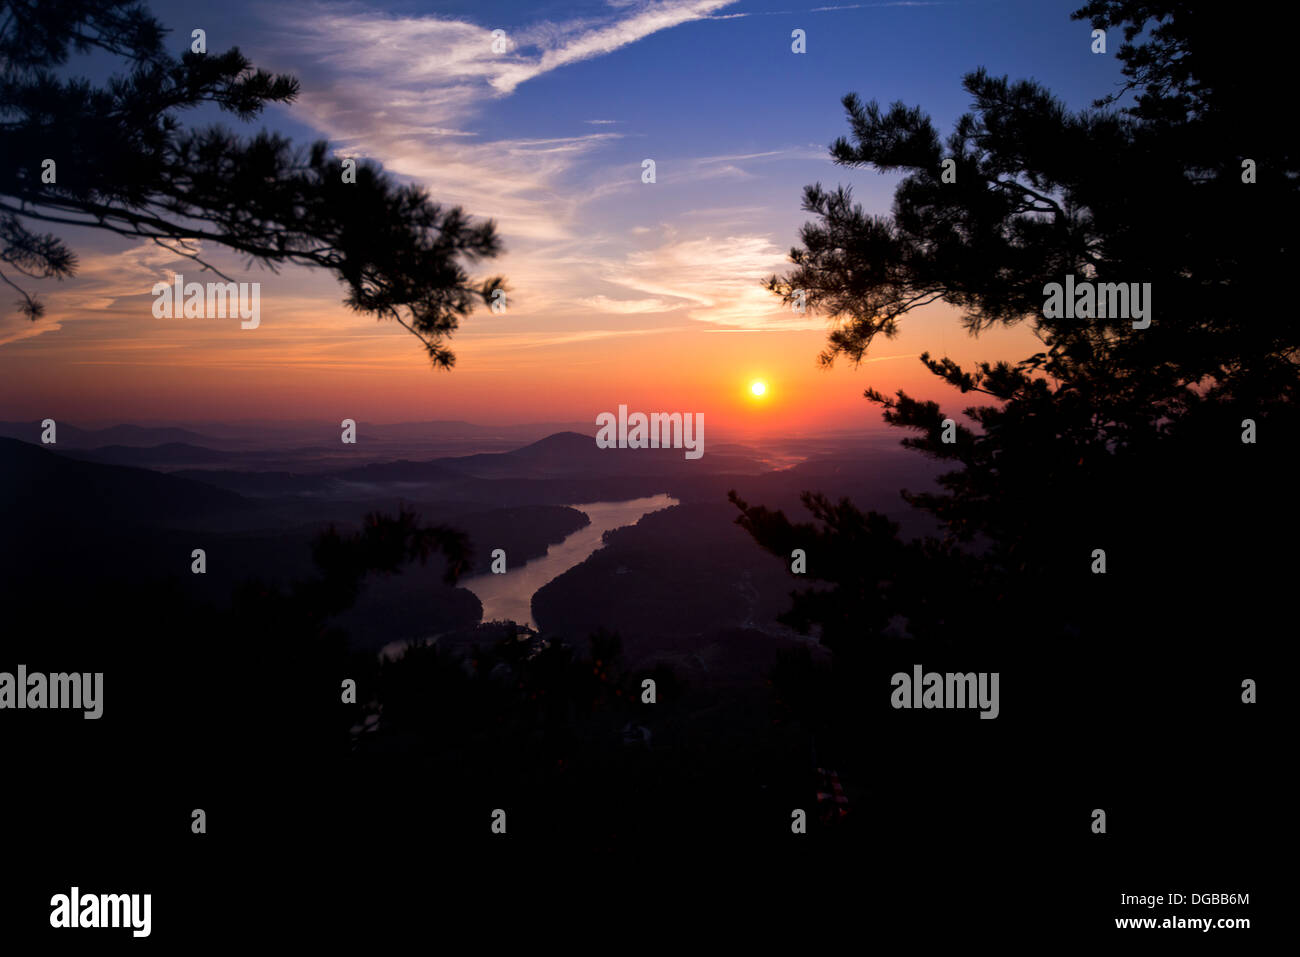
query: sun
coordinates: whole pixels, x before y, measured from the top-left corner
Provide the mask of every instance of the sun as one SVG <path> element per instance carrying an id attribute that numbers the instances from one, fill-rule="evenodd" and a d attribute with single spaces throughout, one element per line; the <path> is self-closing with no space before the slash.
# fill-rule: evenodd
<path id="1" fill-rule="evenodd" d="M 766 391 L 766 384 L 761 381 L 756 381 L 751 384 L 750 389 L 751 393 L 756 397 L 760 397 L 764 395 Z"/>

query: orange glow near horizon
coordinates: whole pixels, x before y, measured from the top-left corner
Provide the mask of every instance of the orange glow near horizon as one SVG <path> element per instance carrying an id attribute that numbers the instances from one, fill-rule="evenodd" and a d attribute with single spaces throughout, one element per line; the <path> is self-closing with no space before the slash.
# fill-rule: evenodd
<path id="1" fill-rule="evenodd" d="M 890 395 L 900 389 L 957 413 L 971 403 L 924 370 L 916 356 L 925 350 L 969 367 L 977 360 L 1021 359 L 1039 346 L 1027 329 L 993 330 L 974 340 L 961 333 L 955 311 L 935 307 L 909 317 L 897 338 L 876 342 L 858 367 L 841 358 L 830 370 L 818 366 L 817 355 L 826 345 L 827 328 L 726 329 L 689 319 L 638 325 L 614 314 L 576 322 L 547 312 L 537 316 L 472 316 L 448 342 L 458 358 L 452 370 L 433 370 L 416 340 L 395 324 L 362 319 L 338 307 L 332 288 L 317 296 L 264 298 L 261 327 L 243 331 L 237 322 L 153 319 L 146 296 L 43 321 L 41 334 L 8 342 L 0 350 L 0 420 L 39 420 L 50 417 L 73 424 L 265 420 L 401 422 L 459 420 L 480 424 L 589 423 L 594 434 L 596 416 L 625 404 L 632 410 L 703 413 L 712 428 L 734 433 L 791 434 L 839 429 L 884 429 L 879 409 L 862 397 L 868 385 Z"/>

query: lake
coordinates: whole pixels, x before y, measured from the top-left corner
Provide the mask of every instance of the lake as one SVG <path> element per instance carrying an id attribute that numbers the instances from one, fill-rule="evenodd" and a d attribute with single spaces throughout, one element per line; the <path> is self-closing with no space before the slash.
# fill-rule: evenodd
<path id="1" fill-rule="evenodd" d="M 567 506 L 587 514 L 591 523 L 549 547 L 545 555 L 519 566 L 510 566 L 508 560 L 505 574 L 485 574 L 462 580 L 458 585 L 474 593 L 483 605 L 483 621 L 510 620 L 536 628 L 531 611 L 531 598 L 542 587 L 569 569 L 581 563 L 601 546 L 604 532 L 635 523 L 644 515 L 677 505 L 679 501 L 665 494 L 617 502 L 597 502 Z"/>

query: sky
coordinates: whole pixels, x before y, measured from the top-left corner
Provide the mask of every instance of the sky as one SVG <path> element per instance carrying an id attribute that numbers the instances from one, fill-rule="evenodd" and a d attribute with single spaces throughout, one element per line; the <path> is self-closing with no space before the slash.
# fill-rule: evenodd
<path id="1" fill-rule="evenodd" d="M 186 113 L 186 124 L 222 123 L 248 136 L 265 127 L 304 142 L 325 138 L 339 154 L 375 161 L 400 180 L 422 184 L 434 200 L 495 221 L 506 247 L 503 256 L 474 267 L 475 275 L 505 275 L 510 289 L 502 315 L 480 307 L 453 336 L 454 370 L 433 370 L 419 342 L 401 327 L 346 310 L 342 285 L 324 271 L 292 267 L 273 274 L 211 247 L 203 255 L 236 280 L 261 283 L 261 325 L 243 330 L 238 321 L 155 319 L 151 288 L 177 273 L 202 281 L 197 265 L 152 245 L 78 229 L 62 233 L 82 262 L 70 281 L 31 284 L 47 305 L 47 316 L 34 324 L 0 301 L 0 420 L 53 418 L 78 424 L 260 419 L 394 421 L 457 419 L 488 424 L 588 420 L 614 410 L 702 412 L 713 428 L 736 434 L 881 427 L 879 409 L 861 397 L 866 387 L 936 399 L 954 413 L 969 404 L 928 374 L 917 358 L 924 351 L 966 362 L 1025 358 L 1039 346 L 1026 327 L 968 336 L 955 311 L 939 303 L 907 317 L 897 338 L 876 341 L 862 365 L 818 366 L 828 327 L 825 317 L 793 314 L 760 281 L 784 270 L 802 222 L 801 192 L 806 183 L 850 184 L 868 213 L 888 214 L 897 177 L 831 164 L 827 145 L 847 132 L 842 95 L 923 106 L 944 137 L 970 105 L 959 81 L 972 68 L 1038 80 L 1076 110 L 1114 89 L 1121 78 L 1114 54 L 1092 54 L 1089 23 L 1069 20 L 1080 0 L 988 0 L 825 4 L 822 0 L 590 0 L 578 3 L 152 2 L 150 8 L 172 31 L 166 43 L 179 55 L 196 27 L 206 30 L 209 52 L 238 46 L 257 66 L 299 77 L 300 98 L 244 124 L 228 114 Z M 108 66 L 94 57 L 73 58 L 68 69 L 99 79 Z M 794 29 L 806 31 L 806 54 L 791 52 Z M 643 160 L 655 161 L 656 183 L 642 183 Z M 505 31 L 506 52 L 492 52 L 493 30 Z M 761 400 L 749 388 L 757 380 L 768 386 Z"/>

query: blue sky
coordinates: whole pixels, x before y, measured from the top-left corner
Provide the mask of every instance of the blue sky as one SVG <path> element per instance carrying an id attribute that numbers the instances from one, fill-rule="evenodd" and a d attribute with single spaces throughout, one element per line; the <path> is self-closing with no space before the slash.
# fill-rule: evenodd
<path id="1" fill-rule="evenodd" d="M 1080 0 L 986 0 L 862 4 L 763 0 L 590 0 L 580 3 L 269 3 L 155 0 L 150 8 L 173 31 L 168 46 L 180 53 L 195 26 L 205 29 L 210 52 L 238 45 L 257 66 L 295 74 L 303 85 L 300 99 L 241 127 L 245 133 L 266 125 L 303 141 L 327 137 L 340 153 L 376 160 L 394 175 L 427 185 L 434 198 L 496 220 L 508 252 L 482 271 L 507 275 L 512 290 L 506 315 L 478 314 L 456 336 L 458 391 L 438 394 L 471 419 L 489 393 L 508 404 L 502 385 L 545 369 L 598 370 L 585 397 L 547 409 L 559 418 L 584 417 L 611 381 L 626 381 L 650 356 L 660 365 L 710 349 L 741 350 L 748 365 L 734 374 L 781 377 L 783 363 L 812 365 L 826 330 L 823 318 L 793 315 L 758 285 L 781 268 L 806 216 L 800 209 L 802 187 L 814 181 L 851 183 L 869 212 L 888 213 L 894 180 L 871 171 L 838 169 L 826 159 L 827 145 L 847 131 L 840 100 L 845 93 L 924 107 L 943 135 L 969 106 L 960 78 L 974 67 L 1040 81 L 1076 109 L 1113 90 L 1120 76 L 1116 59 L 1090 52 L 1090 25 L 1068 19 Z M 430 375 L 423 357 L 396 327 L 378 329 L 341 309 L 338 284 L 319 272 L 249 273 L 264 282 L 264 321 L 256 337 L 210 328 L 177 334 L 148 325 L 148 287 L 182 262 L 164 262 L 160 251 L 97 235 L 77 236 L 84 274 L 49 293 L 50 317 L 38 328 L 0 327 L 0 370 L 18 353 L 30 358 L 156 369 L 159 360 L 255 377 L 294 356 L 300 370 L 358 375 Z M 925 348 L 968 359 L 1005 347 L 1012 359 L 1026 337 L 962 344 L 952 311 L 939 306 L 880 357 L 913 357 Z M 712 393 L 697 373 L 672 385 L 700 403 Z M 384 399 L 370 414 L 406 418 L 420 414 Z M 185 121 L 239 126 L 232 118 L 195 111 Z M 860 408 L 861 380 L 844 392 L 843 410 Z M 505 30 L 508 49 L 499 55 L 490 49 L 493 29 Z M 640 182 L 645 158 L 656 161 L 656 184 Z M 790 51 L 794 29 L 806 31 L 807 53 Z M 240 263 L 213 251 L 216 262 L 239 272 Z"/>

